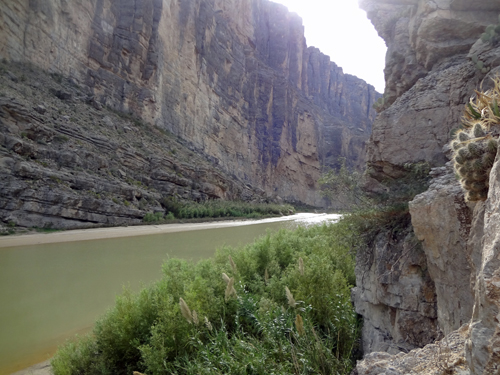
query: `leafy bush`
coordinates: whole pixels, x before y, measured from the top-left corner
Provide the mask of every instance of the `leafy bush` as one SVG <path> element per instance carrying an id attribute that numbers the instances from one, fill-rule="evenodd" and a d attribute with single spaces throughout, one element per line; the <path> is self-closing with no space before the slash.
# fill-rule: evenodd
<path id="1" fill-rule="evenodd" d="M 143 222 L 148 223 L 155 223 L 163 221 L 164 217 L 163 213 L 161 212 L 154 212 L 156 213 L 149 212 L 148 214 L 147 212 L 143 218 Z"/>
<path id="2" fill-rule="evenodd" d="M 318 182 L 321 188 L 321 195 L 333 202 L 339 203 L 343 208 L 350 209 L 354 206 L 369 204 L 369 200 L 365 193 L 362 191 L 361 184 L 361 175 L 358 171 L 350 169 L 346 166 L 346 159 L 342 157 L 338 159 L 339 166 L 337 170 L 330 170 L 322 174 Z"/>
<path id="3" fill-rule="evenodd" d="M 344 222 L 335 224 L 281 231 L 261 237 L 254 243 L 239 249 L 227 247 L 218 250 L 215 257 L 195 264 L 175 259 L 168 260 L 163 266 L 163 279 L 137 294 L 125 293 L 119 297 L 114 308 L 98 321 L 91 336 L 80 338 L 61 347 L 52 361 L 54 374 L 130 374 L 133 370 L 151 374 L 211 374 L 215 373 L 242 374 L 306 374 L 348 374 L 352 367 L 352 354 L 358 342 L 359 323 L 350 301 L 350 288 L 354 282 L 354 264 L 350 239 L 345 238 L 350 229 Z"/>
<path id="4" fill-rule="evenodd" d="M 180 219 L 203 218 L 236 217 L 259 218 L 266 216 L 272 216 L 293 214 L 295 210 L 293 206 L 286 204 L 252 203 L 237 201 L 233 201 L 211 200 L 199 203 L 197 202 L 189 202 L 181 203 L 172 198 L 166 198 L 162 200 L 162 204 L 166 211 Z"/>

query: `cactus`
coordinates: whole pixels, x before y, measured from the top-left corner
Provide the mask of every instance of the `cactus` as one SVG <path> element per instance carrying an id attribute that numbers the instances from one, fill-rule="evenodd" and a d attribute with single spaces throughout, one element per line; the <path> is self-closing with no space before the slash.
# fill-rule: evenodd
<path id="1" fill-rule="evenodd" d="M 470 138 L 470 137 L 466 131 L 460 131 L 457 133 L 457 137 L 460 142 L 464 142 L 469 140 Z"/>
<path id="2" fill-rule="evenodd" d="M 487 143 L 487 151 L 490 153 L 496 153 L 498 148 L 498 141 L 495 139 L 489 139 Z"/>
<path id="3" fill-rule="evenodd" d="M 451 143 L 451 147 L 454 151 L 455 171 L 460 180 L 462 187 L 466 192 L 466 200 L 471 201 L 486 200 L 488 193 L 490 172 L 495 160 L 499 145 L 498 136 L 500 132 L 500 111 L 498 107 L 498 100 L 500 100 L 500 77 L 493 78 L 494 88 L 483 93 L 477 91 L 477 99 L 466 104 L 464 111 L 462 129 L 457 132 Z M 494 28 L 489 27 L 487 32 L 494 32 Z"/>
<path id="4" fill-rule="evenodd" d="M 488 43 L 490 41 L 490 37 L 489 34 L 485 33 L 483 33 L 480 38 L 481 38 L 481 39 L 484 43 Z"/>
<path id="5" fill-rule="evenodd" d="M 473 132 L 475 138 L 483 137 L 487 134 L 480 123 L 477 123 L 474 125 Z"/>
<path id="6" fill-rule="evenodd" d="M 482 163 L 486 169 L 490 168 L 493 166 L 495 158 L 495 154 L 489 153 L 485 153 L 482 157 Z"/>
<path id="7" fill-rule="evenodd" d="M 480 143 L 476 142 L 471 142 L 467 145 L 467 149 L 472 157 L 477 157 L 481 156 L 484 152 L 482 148 Z"/>

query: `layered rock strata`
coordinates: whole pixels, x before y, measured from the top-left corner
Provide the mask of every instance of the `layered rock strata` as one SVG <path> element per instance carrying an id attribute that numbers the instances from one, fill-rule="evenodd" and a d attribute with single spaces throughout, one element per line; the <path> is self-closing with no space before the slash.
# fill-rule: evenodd
<path id="1" fill-rule="evenodd" d="M 80 228 L 101 225 L 113 226 L 140 223 L 147 212 L 163 212 L 162 202 L 167 199 L 198 201 L 213 199 L 260 201 L 270 200 L 265 192 L 247 185 L 215 167 L 209 157 L 197 154 L 176 137 L 130 116 L 103 108 L 70 81 L 56 74 L 50 76 L 32 67 L 17 67 L 0 63 L 0 217 L 3 222 L 24 227 Z"/>
<path id="2" fill-rule="evenodd" d="M 177 0 L 64 1 L 17 0 L 2 3 L 0 7 L 0 56 L 13 61 L 29 62 L 50 71 L 68 76 L 94 96 L 96 102 L 120 111 L 131 112 L 189 142 L 192 148 L 209 156 L 219 168 L 240 180 L 262 189 L 269 195 L 278 195 L 287 200 L 317 205 L 321 202 L 315 185 L 322 167 L 334 164 L 339 156 L 347 157 L 352 167 L 364 164 L 364 142 L 370 133 L 374 114 L 372 106 L 379 96 L 372 87 L 355 77 L 347 75 L 316 48 L 307 47 L 300 18 L 282 6 L 265 0 Z"/>

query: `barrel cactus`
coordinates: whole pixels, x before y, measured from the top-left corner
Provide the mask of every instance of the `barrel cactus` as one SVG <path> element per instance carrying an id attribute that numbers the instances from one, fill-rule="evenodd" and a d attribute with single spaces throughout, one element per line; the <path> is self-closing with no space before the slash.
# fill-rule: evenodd
<path id="1" fill-rule="evenodd" d="M 485 92 L 478 92 L 475 100 L 471 99 L 465 108 L 462 125 L 462 129 L 456 132 L 454 138 L 451 142 L 451 146 L 454 151 L 454 166 L 463 188 L 466 192 L 466 201 L 478 201 L 487 199 L 490 172 L 495 160 L 499 145 L 500 125 L 500 112 L 499 108 L 500 96 L 500 77 L 493 78 L 494 88 Z"/>

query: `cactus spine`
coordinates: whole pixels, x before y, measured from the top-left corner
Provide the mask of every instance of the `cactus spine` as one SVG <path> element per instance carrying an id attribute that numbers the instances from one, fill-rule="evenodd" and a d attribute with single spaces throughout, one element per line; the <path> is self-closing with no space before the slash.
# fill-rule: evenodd
<path id="1" fill-rule="evenodd" d="M 494 88 L 483 93 L 477 92 L 477 97 L 475 101 L 471 100 L 465 107 L 463 121 L 463 129 L 457 132 L 451 143 L 451 147 L 454 151 L 455 171 L 460 178 L 461 185 L 466 192 L 466 201 L 478 201 L 487 199 L 489 184 L 489 176 L 499 148 L 500 122 L 500 112 L 497 105 L 500 100 L 500 76 L 493 78 Z M 493 34 L 495 31 L 490 27 L 486 31 Z"/>

